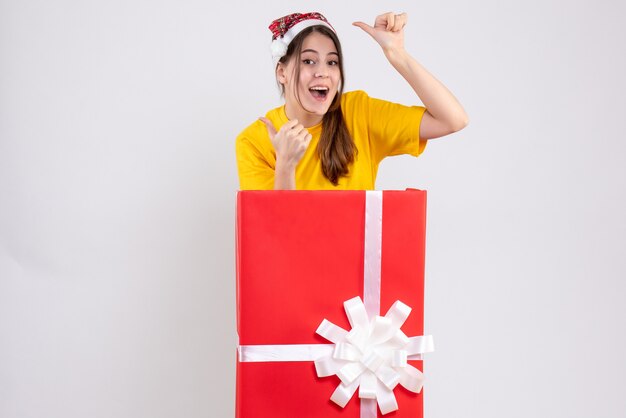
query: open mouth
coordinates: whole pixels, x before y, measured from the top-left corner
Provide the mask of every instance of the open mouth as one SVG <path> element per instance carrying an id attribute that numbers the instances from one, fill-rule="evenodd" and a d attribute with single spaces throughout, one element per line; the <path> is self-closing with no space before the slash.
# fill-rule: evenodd
<path id="1" fill-rule="evenodd" d="M 319 100 L 325 100 L 329 92 L 329 88 L 326 87 L 316 86 L 309 89 L 313 97 Z"/>

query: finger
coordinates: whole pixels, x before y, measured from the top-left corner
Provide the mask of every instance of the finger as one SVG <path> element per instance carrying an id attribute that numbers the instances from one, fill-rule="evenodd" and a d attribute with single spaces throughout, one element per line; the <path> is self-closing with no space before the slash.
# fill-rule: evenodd
<path id="1" fill-rule="evenodd" d="M 391 12 L 389 12 L 385 14 L 384 17 L 386 21 L 386 29 L 387 31 L 391 31 L 393 29 L 395 22 L 395 14 Z"/>
<path id="2" fill-rule="evenodd" d="M 401 14 L 395 15 L 395 22 L 393 28 L 391 29 L 394 33 L 395 32 L 402 30 L 406 24 L 407 18 L 406 12 Z"/>
<path id="3" fill-rule="evenodd" d="M 281 127 L 278 133 L 280 136 L 281 134 L 283 138 L 292 138 L 296 132 L 294 130 L 299 124 L 297 119 L 292 119 L 294 120 L 289 120 L 284 124 Z"/>
<path id="4" fill-rule="evenodd" d="M 289 133 L 292 138 L 296 138 L 299 136 L 303 135 L 303 131 L 305 133 L 307 132 L 303 125 L 302 124 L 298 124 L 291 128 Z"/>
<path id="5" fill-rule="evenodd" d="M 295 136 L 293 137 L 293 141 L 301 144 L 308 145 L 307 139 L 310 135 L 309 131 L 305 128 Z"/>
<path id="6" fill-rule="evenodd" d="M 306 134 L 299 143 L 298 146 L 299 154 L 303 155 L 306 151 L 308 148 L 312 138 L 312 134 Z"/>
<path id="7" fill-rule="evenodd" d="M 264 117 L 259 117 L 259 120 L 263 122 L 266 126 L 270 139 L 271 141 L 274 138 L 277 132 L 272 122 L 268 119 Z"/>
<path id="8" fill-rule="evenodd" d="M 374 27 L 377 29 L 384 29 L 387 27 L 388 21 L 388 16 L 394 14 L 390 12 L 386 12 L 377 16 L 375 19 Z"/>
<path id="9" fill-rule="evenodd" d="M 283 126 L 282 124 L 281 130 L 286 131 L 291 130 L 299 124 L 298 120 L 296 119 L 291 119 L 293 120 L 288 120 Z"/>
<path id="10" fill-rule="evenodd" d="M 374 30 L 375 29 L 371 26 L 363 22 L 353 22 L 353 26 L 356 26 L 360 28 L 371 36 L 373 36 Z"/>
<path id="11" fill-rule="evenodd" d="M 302 140 L 304 140 L 310 135 L 309 131 L 305 128 L 299 133 L 298 138 Z"/>

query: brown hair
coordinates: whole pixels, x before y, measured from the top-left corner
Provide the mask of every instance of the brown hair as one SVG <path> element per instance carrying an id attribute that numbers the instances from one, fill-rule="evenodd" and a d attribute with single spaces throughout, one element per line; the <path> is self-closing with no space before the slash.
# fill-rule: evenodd
<path id="1" fill-rule="evenodd" d="M 349 133 L 343 117 L 341 106 L 341 98 L 345 81 L 343 67 L 343 57 L 340 42 L 335 32 L 324 26 L 319 25 L 306 28 L 295 37 L 289 45 L 286 55 L 281 58 L 279 62 L 286 64 L 292 56 L 300 56 L 304 40 L 311 32 L 318 32 L 330 38 L 336 47 L 339 58 L 338 63 L 340 71 L 340 83 L 339 88 L 328 110 L 323 116 L 321 137 L 317 147 L 317 153 L 321 161 L 323 175 L 334 185 L 338 184 L 339 178 L 348 175 L 349 166 L 354 160 L 357 150 L 353 140 Z M 300 65 L 295 65 L 294 79 L 299 81 L 300 73 Z M 301 105 L 298 89 L 296 89 L 296 98 Z M 283 93 L 284 93 L 284 86 L 280 85 Z"/>

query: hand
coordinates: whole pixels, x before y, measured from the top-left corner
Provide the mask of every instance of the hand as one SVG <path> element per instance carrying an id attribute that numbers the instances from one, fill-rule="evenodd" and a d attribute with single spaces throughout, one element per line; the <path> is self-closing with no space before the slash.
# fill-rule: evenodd
<path id="1" fill-rule="evenodd" d="M 396 14 L 389 12 L 384 14 L 377 16 L 373 27 L 363 22 L 354 22 L 353 25 L 359 27 L 371 36 L 382 48 L 386 53 L 390 51 L 404 49 L 404 32 L 403 30 L 408 18 L 406 13 Z"/>
<path id="2" fill-rule="evenodd" d="M 277 132 L 271 121 L 264 117 L 258 118 L 265 124 L 271 141 L 276 153 L 277 165 L 285 165 L 290 168 L 295 168 L 305 153 L 312 138 L 312 136 L 304 126 L 298 123 L 296 119 L 287 122 Z"/>

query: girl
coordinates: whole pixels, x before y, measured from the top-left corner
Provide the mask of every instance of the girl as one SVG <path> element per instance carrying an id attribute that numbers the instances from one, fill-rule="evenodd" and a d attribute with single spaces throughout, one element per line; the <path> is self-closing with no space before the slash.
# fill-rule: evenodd
<path id="1" fill-rule="evenodd" d="M 285 100 L 285 105 L 272 110 L 241 132 L 235 142 L 241 190 L 252 189 L 303 189 L 312 190 L 333 189 L 374 190 L 378 164 L 387 156 L 403 154 L 420 155 L 424 150 L 427 140 L 447 135 L 465 127 L 469 121 L 466 113 L 453 95 L 405 51 L 403 29 L 407 21 L 407 15 L 390 13 L 377 16 L 373 27 L 363 22 L 352 23 L 372 37 L 380 46 L 389 62 L 406 80 L 425 106 L 405 106 L 372 98 L 362 91 L 343 93 L 344 79 L 341 45 L 333 28 L 323 15 L 316 13 L 295 13 L 275 20 L 269 27 L 273 34 L 272 47 L 276 76 Z"/>

